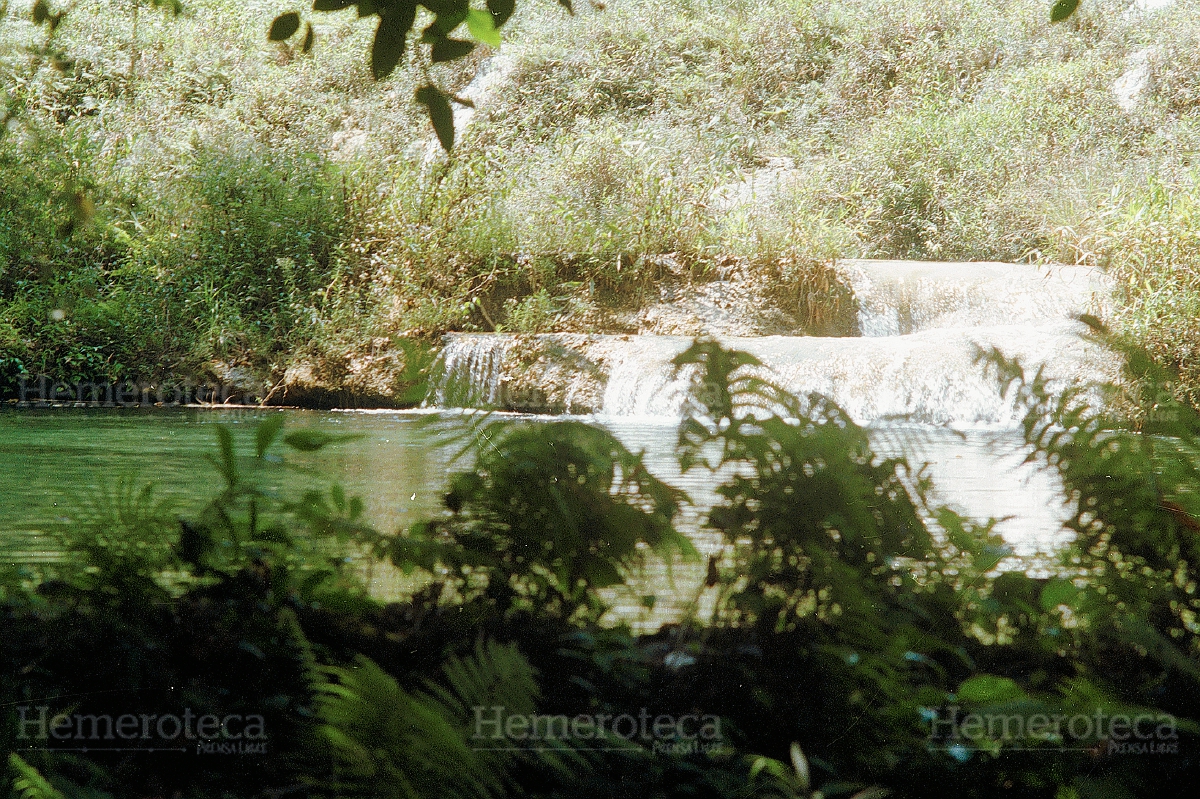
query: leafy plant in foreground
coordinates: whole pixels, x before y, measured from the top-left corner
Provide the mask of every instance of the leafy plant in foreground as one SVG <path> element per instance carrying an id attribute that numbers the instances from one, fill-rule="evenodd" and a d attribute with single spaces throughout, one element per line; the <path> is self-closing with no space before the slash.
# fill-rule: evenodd
<path id="1" fill-rule="evenodd" d="M 875 455 L 868 434 L 822 397 L 793 398 L 778 390 L 751 357 L 702 340 L 678 358 L 697 389 L 677 445 L 685 468 L 712 468 L 721 498 L 708 517 L 723 538 L 700 590 L 714 593 L 714 613 L 641 636 L 602 624 L 602 589 L 619 588 L 630 563 L 653 546 L 669 558 L 683 547 L 671 523 L 682 497 L 646 473 L 642 461 L 604 431 L 576 423 L 480 426 L 476 461 L 451 478 L 444 514 L 404 535 L 382 537 L 363 524 L 360 505 L 335 491 L 290 501 L 272 491 L 276 441 L 315 451 L 336 439 L 317 430 L 283 434 L 276 416 L 258 426 L 250 454 L 240 455 L 230 432 L 219 433 L 219 494 L 162 556 L 193 578 L 115 603 L 121 559 L 144 581 L 153 561 L 135 547 L 113 546 L 77 586 L 46 583 L 29 592 L 7 571 L 0 624 L 0 746 L 9 758 L 7 779 L 21 795 L 51 789 L 69 797 L 296 793 L 349 796 L 529 795 L 618 797 L 877 796 L 1046 797 L 1164 796 L 1189 790 L 1200 770 L 1193 515 L 1197 419 L 1147 415 L 1137 431 L 1090 407 L 1085 393 L 1054 394 L 1041 376 L 993 352 L 990 362 L 1022 409 L 1031 459 L 1058 470 L 1073 506 L 1074 543 L 1045 575 L 997 570 L 1007 553 L 991 522 L 977 523 L 925 503 L 922 474 L 902 460 Z M 148 711 L 263 712 L 272 731 L 272 756 L 244 761 L 181 757 L 175 760 L 27 751 L 14 738 L 13 706 L 40 696 L 64 697 L 55 709 L 118 713 L 131 702 Z M 715 715 L 721 722 L 721 750 L 654 754 L 634 740 L 587 758 L 574 747 L 478 746 L 476 707 L 519 713 L 630 715 L 645 707 Z M 1168 756 L 1123 756 L 1094 730 L 1029 731 L 1034 717 L 1090 717 L 1152 714 L 1180 748 Z M 381 607 L 334 557 L 348 547 L 388 555 L 398 566 L 429 569 L 437 582 L 403 602 Z M 135 530 L 154 503 L 129 489 L 100 517 Z M 1004 721 L 1002 728 L 961 724 L 967 713 Z M 1134 373 L 1150 362 L 1129 358 Z"/>
<path id="2" fill-rule="evenodd" d="M 283 464 L 268 457 L 268 451 L 282 432 L 283 415 L 272 415 L 256 427 L 254 457 L 243 459 L 235 453 L 233 435 L 226 427 L 217 427 L 220 456 L 211 459 L 225 482 L 223 491 L 202 510 L 195 522 L 184 522 L 176 552 L 183 563 L 199 576 L 229 574 L 249 566 L 258 569 L 270 564 L 264 575 L 279 598 L 298 588 L 307 592 L 343 571 L 348 547 L 353 541 L 370 542 L 379 535 L 362 521 L 363 503 L 358 497 L 348 498 L 338 485 L 330 490 L 328 498 L 319 491 L 308 490 L 297 500 L 282 500 L 266 481 L 273 469 Z M 335 436 L 316 431 L 297 431 L 284 437 L 284 442 L 293 449 L 309 452 L 354 436 Z"/>
<path id="3" fill-rule="evenodd" d="M 374 662 L 361 656 L 351 666 L 328 668 L 332 681 L 323 686 L 318 704 L 323 734 L 333 749 L 336 765 L 337 793 L 359 797 L 481 797 L 505 795 L 512 788 L 511 773 L 513 765 L 523 759 L 570 774 L 567 763 L 581 761 L 568 742 L 552 740 L 531 742 L 526 749 L 519 741 L 492 735 L 494 727 L 477 724 L 477 712 L 491 720 L 530 715 L 535 711 L 539 690 L 532 668 L 514 646 L 480 641 L 471 656 L 450 658 L 443 666 L 442 682 L 428 681 L 422 691 L 408 692 Z"/>
<path id="4" fill-rule="evenodd" d="M 918 708 L 943 703 L 958 679 L 973 669 L 962 621 L 956 614 L 955 580 L 942 579 L 943 562 L 923 516 L 923 482 L 904 460 L 875 455 L 866 432 L 824 397 L 794 398 L 770 382 L 752 356 L 701 340 L 675 359 L 677 367 L 692 371 L 694 413 L 682 423 L 677 447 L 683 468 L 734 469 L 716 490 L 723 500 L 710 511 L 707 524 L 722 532 L 724 543 L 709 580 L 719 593 L 710 627 L 701 639 L 750 640 L 763 655 L 720 677 L 757 684 L 756 712 L 779 722 L 757 724 L 748 747 L 778 751 L 797 740 L 829 776 L 850 782 L 895 781 L 897 769 L 924 768 L 930 756 Z M 983 537 L 956 539 L 969 555 L 997 542 L 985 526 Z M 789 690 L 777 673 L 803 674 L 805 691 Z M 750 708 L 734 704 L 729 711 L 745 719 Z M 945 510 L 943 519 L 961 524 L 962 520 Z"/>
<path id="5" fill-rule="evenodd" d="M 1046 464 L 1060 475 L 1072 509 L 1067 525 L 1077 535 L 1064 560 L 1076 579 L 1046 587 L 1056 592 L 1052 606 L 1069 609 L 1088 625 L 1095 644 L 1129 647 L 1164 670 L 1153 679 L 1155 694 L 1200 690 L 1200 626 L 1196 622 L 1200 601 L 1195 595 L 1200 563 L 1200 510 L 1195 489 L 1200 483 L 1200 415 L 1181 403 L 1159 404 L 1163 382 L 1169 375 L 1141 349 L 1111 334 L 1094 320 L 1088 319 L 1096 336 L 1126 355 L 1126 377 L 1144 412 L 1136 430 L 1094 407 L 1080 390 L 1052 394 L 1041 371 L 1028 376 L 1020 364 L 993 351 L 982 356 L 1024 413 L 1023 431 L 1030 450 L 1027 460 Z M 1126 687 L 1144 691 L 1151 685 L 1126 682 Z"/>
<path id="6" fill-rule="evenodd" d="M 9 770 L 15 775 L 13 781 L 13 792 L 18 799 L 64 799 L 63 794 L 52 786 L 41 774 L 18 755 L 14 753 L 9 756 L 8 765 Z"/>
<path id="7" fill-rule="evenodd" d="M 446 500 L 451 516 L 419 524 L 390 543 L 390 558 L 402 568 L 421 567 L 437 573 L 442 569 L 461 597 L 485 596 L 502 610 L 522 608 L 569 618 L 579 611 L 594 620 L 606 609 L 596 591 L 623 584 L 625 571 L 642 556 L 641 545 L 669 560 L 675 556 L 696 557 L 693 545 L 672 526 L 683 494 L 659 480 L 608 431 L 574 421 L 537 425 L 490 425 L 485 432 L 487 442 L 472 469 L 452 476 Z"/>

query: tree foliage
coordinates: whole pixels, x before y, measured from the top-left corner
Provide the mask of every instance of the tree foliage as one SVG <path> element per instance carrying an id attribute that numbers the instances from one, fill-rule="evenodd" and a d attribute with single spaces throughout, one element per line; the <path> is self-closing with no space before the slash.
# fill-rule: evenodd
<path id="1" fill-rule="evenodd" d="M 413 100 L 425 107 L 440 144 L 448 152 L 453 148 L 455 133 L 451 102 L 470 106 L 470 101 L 455 96 L 437 85 L 428 72 L 428 65 L 463 59 L 475 51 L 477 43 L 498 49 L 501 44 L 501 29 L 515 12 L 515 0 L 487 0 L 484 8 L 472 8 L 468 0 L 313 0 L 313 12 L 331 12 L 355 9 L 359 19 L 377 18 L 375 34 L 370 48 L 369 61 L 372 74 L 377 81 L 389 77 L 411 52 L 414 41 L 417 54 L 412 57 L 427 75 L 427 81 L 416 90 Z M 268 40 L 286 42 L 300 31 L 301 16 L 297 11 L 288 11 L 275 18 L 268 33 Z M 313 48 L 314 34 L 311 23 L 305 23 L 305 32 L 300 48 L 305 54 Z M 568 12 L 572 11 L 572 0 L 557 0 Z M 464 28 L 473 41 L 459 37 L 456 33 Z M 418 33 L 416 29 L 419 21 L 424 25 Z"/>

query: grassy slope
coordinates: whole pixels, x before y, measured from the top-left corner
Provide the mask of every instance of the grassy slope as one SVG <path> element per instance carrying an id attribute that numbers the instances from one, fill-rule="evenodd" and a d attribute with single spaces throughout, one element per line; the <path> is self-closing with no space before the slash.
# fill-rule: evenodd
<path id="1" fill-rule="evenodd" d="M 24 370 L 66 377 L 155 379 L 232 362 L 278 379 L 290 363 L 308 362 L 326 383 L 382 394 L 391 389 L 396 336 L 453 329 L 587 329 L 621 324 L 613 309 L 636 304 L 666 275 L 700 280 L 736 264 L 744 277 L 766 281 L 775 300 L 802 323 L 820 323 L 827 277 L 820 264 L 837 255 L 1090 262 L 1113 269 L 1128 293 L 1122 322 L 1161 355 L 1200 380 L 1200 359 L 1193 351 L 1200 285 L 1194 269 L 1200 194 L 1189 160 L 1200 140 L 1200 4 L 1189 0 L 1154 14 L 1126 14 L 1122 3 L 1089 0 L 1072 24 L 1050 27 L 1042 0 L 835 0 L 817 5 L 787 0 L 621 0 L 568 17 L 548 2 L 525 8 L 507 33 L 514 69 L 463 135 L 453 161 L 424 161 L 426 126 L 410 102 L 416 68 L 377 86 L 364 75 L 370 28 L 346 15 L 319 15 L 316 56 L 296 58 L 264 41 L 267 22 L 286 5 L 196 1 L 174 22 L 142 10 L 136 73 L 131 77 L 131 15 L 110 3 L 92 0 L 73 9 L 57 43 L 78 60 L 73 77 L 33 66 L 13 45 L 36 40 L 17 5 L 2 22 L 4 81 L 20 119 L 0 145 L 0 382 Z M 1132 55 L 1150 46 L 1151 86 L 1136 112 L 1121 111 L 1110 89 Z M 720 190 L 769 165 L 790 164 L 770 198 L 731 206 Z M 94 222 L 62 238 L 77 188 L 99 203 Z M 451 88 L 466 85 L 478 59 L 439 75 Z"/>

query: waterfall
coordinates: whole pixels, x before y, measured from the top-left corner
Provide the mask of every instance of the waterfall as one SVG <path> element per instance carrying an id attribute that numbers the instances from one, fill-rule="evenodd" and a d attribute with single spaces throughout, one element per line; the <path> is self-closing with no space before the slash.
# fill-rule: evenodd
<path id="1" fill-rule="evenodd" d="M 1064 542 L 1062 492 L 1056 475 L 1026 463 L 1016 410 L 1000 396 L 996 381 L 986 374 L 976 354 L 994 347 L 1032 369 L 1040 366 L 1057 386 L 1115 381 L 1120 363 L 1113 353 L 1082 336 L 1087 327 L 1073 317 L 1086 313 L 1106 317 L 1111 287 L 1102 272 L 1084 267 L 858 260 L 842 262 L 836 267 L 858 303 L 859 337 L 769 336 L 719 339 L 725 346 L 747 351 L 763 362 L 767 376 L 797 396 L 817 392 L 834 400 L 858 423 L 869 426 L 879 453 L 903 454 L 930 467 L 939 499 L 978 518 L 1009 517 L 997 527 L 1020 555 L 1052 552 Z M 530 335 L 481 334 L 447 336 L 442 358 L 444 369 L 433 394 L 435 404 L 595 414 L 619 435 L 633 435 L 646 425 L 664 430 L 663 437 L 651 436 L 650 457 L 670 474 L 674 435 L 661 422 L 681 416 L 690 375 L 675 370 L 671 360 L 691 344 L 691 338 L 653 335 Z"/>
<path id="2" fill-rule="evenodd" d="M 859 333 L 865 337 L 890 337 L 933 329 L 1054 323 L 1082 313 L 1105 316 L 1112 284 L 1099 269 L 1076 266 L 987 263 L 944 263 L 876 260 L 846 260 L 836 266 L 842 278 L 852 288 L 857 302 Z"/>
<path id="3" fill-rule="evenodd" d="M 986 328 L 933 329 L 903 336 L 848 338 L 777 336 L 720 339 L 728 347 L 745 350 L 763 362 L 774 381 L 796 395 L 824 394 L 862 425 L 895 419 L 953 427 L 1015 427 L 1015 412 L 976 360 L 977 350 L 995 347 L 1031 368 L 1043 365 L 1048 376 L 1060 386 L 1116 377 L 1116 362 L 1111 353 L 1079 336 L 1085 325 L 1068 321 L 1042 325 L 997 325 Z M 552 411 L 565 405 L 559 400 L 540 407 L 523 399 L 561 394 L 599 397 L 597 402 L 565 403 L 572 411 L 617 416 L 680 416 L 689 374 L 677 374 L 670 361 L 690 345 L 690 338 L 671 336 L 589 336 L 568 345 L 555 335 L 526 337 L 527 347 L 557 349 L 592 367 L 588 372 L 560 368 L 552 374 L 543 368 L 521 368 L 508 356 L 523 338 L 500 335 L 448 337 L 443 354 L 444 372 L 432 394 L 437 405 L 465 407 Z M 603 387 L 589 392 L 585 384 L 597 382 Z"/>
<path id="4" fill-rule="evenodd" d="M 440 356 L 439 375 L 434 384 L 431 399 L 433 404 L 440 407 L 467 407 L 490 408 L 503 406 L 503 390 L 502 373 L 506 355 L 513 343 L 512 337 L 494 336 L 455 336 L 449 338 Z"/>
<path id="5" fill-rule="evenodd" d="M 1045 366 L 1046 374 L 1061 386 L 1116 379 L 1118 363 L 1113 354 L 1082 336 L 1086 326 L 1072 318 L 1083 313 L 1106 315 L 1110 288 L 1102 271 L 1084 267 L 962 263 L 958 264 L 862 260 L 841 262 L 837 268 L 856 295 L 860 337 L 775 336 L 720 339 L 726 346 L 744 350 L 760 359 L 774 379 L 793 394 L 822 393 L 835 401 L 861 425 L 897 420 L 937 426 L 1011 428 L 1017 424 L 1015 413 L 977 362 L 977 352 L 996 348 L 1031 368 Z M 685 397 L 687 374 L 676 374 L 671 361 L 691 343 L 689 338 L 652 335 L 522 335 L 448 335 L 443 355 L 444 371 L 433 395 L 436 404 L 560 412 L 564 410 L 624 417 L 678 417 Z"/>

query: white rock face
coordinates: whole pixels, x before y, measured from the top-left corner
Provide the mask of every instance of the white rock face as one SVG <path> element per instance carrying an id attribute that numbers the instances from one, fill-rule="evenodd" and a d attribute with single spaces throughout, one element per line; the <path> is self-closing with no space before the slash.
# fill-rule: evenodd
<path id="1" fill-rule="evenodd" d="M 465 129 L 471 122 L 478 109 L 490 99 L 511 74 L 515 65 L 514 59 L 506 55 L 495 55 L 482 62 L 474 78 L 458 96 L 473 103 L 475 107 L 458 105 L 454 109 L 455 130 Z"/>
<path id="2" fill-rule="evenodd" d="M 508 79 L 515 66 L 515 60 L 509 56 L 497 54 L 482 61 L 475 76 L 465 89 L 457 94 L 459 98 L 469 101 L 472 105 L 464 105 L 451 101 L 456 142 L 460 138 L 478 111 Z M 429 166 L 445 155 L 436 137 L 430 137 L 422 143 L 422 166 Z"/>
<path id="3" fill-rule="evenodd" d="M 801 175 L 793 159 L 785 157 L 774 157 L 767 159 L 766 165 L 749 173 L 742 181 L 719 187 L 714 191 L 709 201 L 710 207 L 718 213 L 728 213 L 741 207 L 766 204 L 773 200 L 781 191 L 797 183 Z"/>
<path id="4" fill-rule="evenodd" d="M 878 260 L 842 260 L 835 266 L 845 282 L 852 287 L 858 307 L 858 329 L 863 337 L 895 336 L 942 328 L 1055 323 L 1086 313 L 1105 318 L 1109 313 L 1112 282 L 1101 270 L 1085 266 L 1014 264 L 982 262 L 963 263 Z"/>
<path id="5" fill-rule="evenodd" d="M 330 152 L 337 157 L 348 158 L 363 148 L 369 140 L 369 132 L 357 127 L 352 127 L 348 129 L 336 131 L 332 134 L 330 142 Z"/>
<path id="6" fill-rule="evenodd" d="M 1153 77 L 1150 61 L 1156 50 L 1152 47 L 1141 50 L 1130 55 L 1127 60 L 1127 70 L 1113 83 L 1111 90 L 1119 106 L 1128 114 L 1136 111 L 1144 96 L 1152 86 Z"/>
<path id="7" fill-rule="evenodd" d="M 693 336 L 700 335 L 748 336 L 794 333 L 800 328 L 796 320 L 789 317 L 764 296 L 759 287 L 732 280 L 718 280 L 713 282 L 660 287 L 660 301 L 642 310 L 635 319 L 639 333 L 648 334 Z"/>

